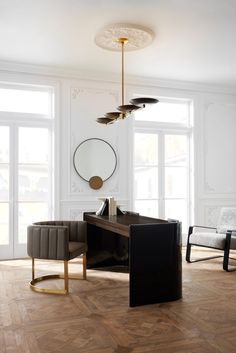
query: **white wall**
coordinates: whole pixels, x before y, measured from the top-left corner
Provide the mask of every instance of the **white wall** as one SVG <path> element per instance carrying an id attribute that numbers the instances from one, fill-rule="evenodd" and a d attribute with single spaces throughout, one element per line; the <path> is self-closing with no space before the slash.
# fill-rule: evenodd
<path id="1" fill-rule="evenodd" d="M 96 123 L 96 118 L 103 116 L 103 114 L 109 111 L 113 111 L 119 104 L 119 87 L 114 84 L 77 80 L 63 80 L 61 92 L 63 105 L 63 112 L 61 122 L 61 151 L 62 157 L 60 161 L 61 177 L 61 200 L 60 205 L 62 218 L 74 219 L 81 218 L 84 211 L 92 211 L 98 209 L 100 202 L 96 197 L 113 196 L 126 206 L 127 200 L 127 175 L 126 171 L 127 161 L 127 122 L 107 126 Z M 102 188 L 98 190 L 94 190 L 89 187 L 89 184 L 78 176 L 73 167 L 73 154 L 79 143 L 89 138 L 99 138 L 103 139 L 112 145 L 117 155 L 117 168 L 114 174 L 104 183 Z M 104 157 L 101 155 L 101 163 L 105 163 Z"/>
<path id="2" fill-rule="evenodd" d="M 7 81 L 42 84 L 50 84 L 56 86 L 56 115 L 57 125 L 56 129 L 58 137 L 57 142 L 56 172 L 57 172 L 56 188 L 57 202 L 57 217 L 65 219 L 81 219 L 84 211 L 92 211 L 97 209 L 100 203 L 96 198 L 110 195 L 121 201 L 124 209 L 129 209 L 129 198 L 132 180 L 129 155 L 131 147 L 130 138 L 132 120 L 126 120 L 110 126 L 104 126 L 96 123 L 95 118 L 102 116 L 105 112 L 113 111 L 120 101 L 120 85 L 116 77 L 101 75 L 85 77 L 80 73 L 59 72 L 52 69 L 48 69 L 23 66 L 6 67 L 0 72 L 0 81 Z M 141 93 L 162 96 L 190 98 L 194 101 L 194 206 L 195 224 L 215 225 L 220 206 L 236 206 L 236 166 L 235 162 L 236 142 L 235 136 L 236 128 L 236 90 L 234 91 L 223 88 L 201 86 L 194 84 L 136 78 L 129 78 L 127 88 L 127 102 L 132 95 Z M 86 139 L 93 137 L 102 138 L 111 144 L 117 153 L 118 163 L 116 171 L 100 190 L 94 190 L 76 174 L 73 168 L 73 153 L 77 145 Z"/>
<path id="3" fill-rule="evenodd" d="M 195 141 L 196 155 L 195 153 L 196 163 L 196 207 L 197 219 L 204 224 L 211 225 L 215 225 L 219 214 L 219 211 L 222 206 L 236 206 L 236 141 L 235 137 L 236 129 L 236 96 L 229 94 L 215 94 L 206 93 L 201 95 L 201 102 L 199 108 L 199 114 L 196 118 L 197 128 L 197 133 Z"/>

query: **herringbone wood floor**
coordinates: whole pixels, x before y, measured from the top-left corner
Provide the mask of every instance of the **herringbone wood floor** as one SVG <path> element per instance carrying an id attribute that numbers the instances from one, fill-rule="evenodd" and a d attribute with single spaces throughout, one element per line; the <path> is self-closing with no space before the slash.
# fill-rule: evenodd
<path id="1" fill-rule="evenodd" d="M 31 291 L 28 286 L 31 274 L 31 261 L 27 260 L 4 261 L 0 262 L 0 353 L 161 353 L 236 353 L 236 272 L 227 273 L 222 270 L 222 258 L 193 264 L 186 264 L 183 259 L 183 299 L 173 302 L 132 308 L 128 308 L 128 274 L 122 273 L 88 270 L 88 281 L 70 281 L 70 288 L 71 294 L 67 296 L 59 296 L 36 293 Z M 36 265 L 38 269 L 37 275 L 56 272 L 62 270 L 62 263 L 37 261 Z M 72 273 L 82 270 L 81 261 L 77 259 L 70 264 L 70 269 Z M 60 286 L 61 282 L 54 281 L 55 285 Z"/>

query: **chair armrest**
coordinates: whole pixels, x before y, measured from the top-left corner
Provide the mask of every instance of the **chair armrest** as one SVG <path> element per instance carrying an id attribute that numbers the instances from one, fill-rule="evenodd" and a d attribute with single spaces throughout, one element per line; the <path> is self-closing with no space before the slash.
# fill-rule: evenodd
<path id="1" fill-rule="evenodd" d="M 196 233 L 201 232 L 216 233 L 216 229 L 218 228 L 207 226 L 194 225 L 193 227 L 192 225 L 192 230 L 190 234 L 192 234 Z"/>
<path id="2" fill-rule="evenodd" d="M 188 245 L 190 237 L 194 232 L 194 228 L 204 229 L 204 230 L 206 229 L 211 232 L 211 231 L 215 230 L 216 232 L 216 228 L 214 227 L 205 226 L 193 225 L 194 226 L 190 226 L 188 231 L 187 242 Z"/>
<path id="3" fill-rule="evenodd" d="M 200 228 L 213 229 L 217 229 L 215 227 L 203 226 L 195 225 L 191 227 L 196 228 Z"/>
<path id="4" fill-rule="evenodd" d="M 32 257 L 42 259 L 69 260 L 69 230 L 67 226 L 51 225 L 31 225 L 27 227 L 27 251 L 29 256 Z"/>

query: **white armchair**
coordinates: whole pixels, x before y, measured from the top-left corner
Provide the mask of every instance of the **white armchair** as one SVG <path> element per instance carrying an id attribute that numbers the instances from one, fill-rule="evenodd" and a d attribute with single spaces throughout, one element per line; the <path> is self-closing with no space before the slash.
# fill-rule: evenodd
<path id="1" fill-rule="evenodd" d="M 188 234 L 186 254 L 186 261 L 191 263 L 192 262 L 202 261 L 220 257 L 223 257 L 223 269 L 227 271 L 232 271 L 236 270 L 236 268 L 229 268 L 230 250 L 232 249 L 236 250 L 236 208 L 226 207 L 221 209 L 220 216 L 216 228 L 211 227 L 199 226 L 190 226 Z M 223 255 L 219 255 L 215 256 L 202 258 L 191 260 L 191 250 L 192 246 L 197 246 L 211 248 L 223 251 Z"/>

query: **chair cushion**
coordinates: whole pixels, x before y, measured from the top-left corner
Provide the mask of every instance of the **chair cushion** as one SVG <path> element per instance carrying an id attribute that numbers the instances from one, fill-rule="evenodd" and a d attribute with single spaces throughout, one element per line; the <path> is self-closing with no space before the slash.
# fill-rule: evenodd
<path id="1" fill-rule="evenodd" d="M 80 255 L 86 253 L 87 249 L 87 244 L 82 242 L 69 242 L 69 258 L 71 259 Z"/>
<path id="2" fill-rule="evenodd" d="M 226 236 L 225 234 L 208 232 L 196 232 L 192 234 L 191 235 L 189 239 L 189 243 L 195 245 L 199 245 L 214 248 L 220 249 L 224 249 Z"/>

